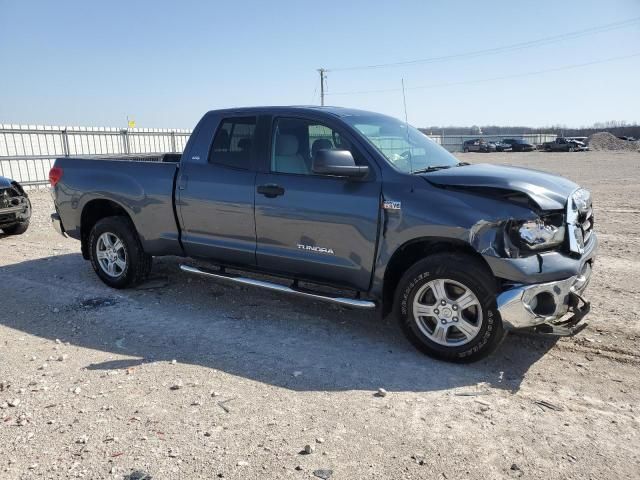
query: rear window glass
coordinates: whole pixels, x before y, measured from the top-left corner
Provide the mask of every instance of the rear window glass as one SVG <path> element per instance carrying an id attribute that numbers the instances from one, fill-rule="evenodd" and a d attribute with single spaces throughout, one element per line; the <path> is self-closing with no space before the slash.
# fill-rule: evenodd
<path id="1" fill-rule="evenodd" d="M 209 158 L 210 163 L 218 164 L 241 169 L 250 169 L 253 149 L 255 141 L 256 117 L 244 117 L 240 118 L 232 118 L 223 120 L 215 135 Z"/>

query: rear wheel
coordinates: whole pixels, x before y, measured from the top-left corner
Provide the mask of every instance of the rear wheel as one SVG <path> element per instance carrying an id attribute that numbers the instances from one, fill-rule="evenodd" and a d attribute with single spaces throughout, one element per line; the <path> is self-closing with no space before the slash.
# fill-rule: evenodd
<path id="1" fill-rule="evenodd" d="M 120 216 L 113 216 L 101 219 L 94 226 L 90 233 L 89 239 L 90 253 L 90 260 L 95 272 L 103 282 L 111 287 L 120 289 L 134 286 L 142 282 L 148 275 L 151 269 L 152 257 L 144 252 L 133 224 L 128 218 Z"/>
<path id="2" fill-rule="evenodd" d="M 2 227 L 2 230 L 5 234 L 10 235 L 18 235 L 22 234 L 26 232 L 29 226 L 29 222 L 27 219 L 26 221 L 7 227 Z"/>
<path id="3" fill-rule="evenodd" d="M 464 153 L 469 153 L 469 149 L 468 147 L 464 147 Z"/>
<path id="4" fill-rule="evenodd" d="M 477 259 L 463 254 L 447 253 L 430 256 L 418 262 L 405 273 L 398 286 L 395 303 L 396 313 L 404 332 L 410 341 L 420 350 L 433 357 L 445 360 L 459 362 L 471 362 L 481 359 L 497 348 L 505 334 L 495 301 L 495 282 L 491 274 Z"/>

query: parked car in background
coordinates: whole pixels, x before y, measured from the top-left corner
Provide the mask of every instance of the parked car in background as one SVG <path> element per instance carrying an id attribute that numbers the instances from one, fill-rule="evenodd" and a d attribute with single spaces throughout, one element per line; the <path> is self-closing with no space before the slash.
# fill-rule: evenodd
<path id="1" fill-rule="evenodd" d="M 24 233 L 28 229 L 31 213 L 31 204 L 27 194 L 18 182 L 12 180 L 5 177 L 0 176 L 0 228 L 6 235 L 16 235 Z"/>
<path id="2" fill-rule="evenodd" d="M 550 142 L 545 142 L 543 145 L 543 149 L 549 152 L 554 151 L 563 152 L 567 152 L 582 151 L 587 149 L 585 143 L 580 141 L 563 137 L 557 137 L 554 141 Z"/>
<path id="3" fill-rule="evenodd" d="M 488 153 L 496 150 L 495 144 L 488 142 L 483 139 L 471 139 L 473 140 L 468 140 L 463 143 L 463 152 L 475 152 Z"/>
<path id="4" fill-rule="evenodd" d="M 502 143 L 510 146 L 510 147 L 513 152 L 517 152 L 532 151 L 536 149 L 534 145 L 527 142 L 521 139 L 502 139 Z"/>
<path id="5" fill-rule="evenodd" d="M 512 149 L 512 145 L 504 142 L 503 140 L 498 140 L 493 142 L 492 142 L 495 146 L 496 147 L 496 151 L 501 152 L 508 151 Z"/>
<path id="6" fill-rule="evenodd" d="M 80 241 L 82 253 L 104 284 L 124 289 L 142 282 L 151 272 L 153 256 L 176 255 L 201 259 L 200 265 L 185 259 L 182 271 L 247 286 L 253 286 L 350 307 L 370 309 L 380 306 L 382 316 L 393 312 L 411 342 L 423 352 L 439 358 L 456 361 L 479 360 L 499 345 L 506 330 L 527 328 L 551 335 L 573 335 L 583 327 L 589 304 L 582 295 L 589 282 L 597 244 L 593 225 L 591 193 L 568 180 L 548 173 L 505 166 L 462 162 L 416 129 L 399 120 L 375 113 L 336 107 L 261 107 L 210 111 L 194 129 L 178 163 L 68 157 L 58 158 L 50 172 L 55 208 L 51 218 L 55 229 Z M 281 280 L 255 279 L 226 269 L 259 272 Z M 323 285 L 344 290 L 341 295 L 330 294 Z"/>

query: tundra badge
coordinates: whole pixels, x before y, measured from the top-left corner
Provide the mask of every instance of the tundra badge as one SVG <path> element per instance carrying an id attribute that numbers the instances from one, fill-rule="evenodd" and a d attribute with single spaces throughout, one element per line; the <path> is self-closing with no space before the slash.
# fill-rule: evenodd
<path id="1" fill-rule="evenodd" d="M 334 249 L 328 248 L 309 245 L 297 244 L 297 248 L 300 249 L 309 251 L 313 251 L 317 253 L 321 253 L 333 255 L 335 254 L 333 250 Z"/>

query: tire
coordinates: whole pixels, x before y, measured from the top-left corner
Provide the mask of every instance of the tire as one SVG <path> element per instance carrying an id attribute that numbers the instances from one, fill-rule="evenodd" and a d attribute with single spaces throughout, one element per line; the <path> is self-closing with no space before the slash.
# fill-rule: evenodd
<path id="1" fill-rule="evenodd" d="M 29 220 L 26 220 L 26 221 L 19 223 L 13 225 L 9 227 L 2 227 L 2 231 L 7 235 L 18 235 L 22 234 L 26 232 L 29 226 Z"/>
<path id="2" fill-rule="evenodd" d="M 113 288 L 122 289 L 132 287 L 142 282 L 150 273 L 152 262 L 152 257 L 144 252 L 134 225 L 128 218 L 121 216 L 114 216 L 101 219 L 93 227 L 89 236 L 89 255 L 92 266 L 97 275 L 104 283 Z"/>
<path id="3" fill-rule="evenodd" d="M 470 148 L 466 147 L 463 149 L 464 153 L 469 153 L 469 149 Z"/>
<path id="4" fill-rule="evenodd" d="M 574 147 L 569 147 L 568 151 L 570 152 L 574 152 L 575 148 L 574 150 Z"/>
<path id="5" fill-rule="evenodd" d="M 430 256 L 414 264 L 403 276 L 396 291 L 394 306 L 395 314 L 406 336 L 415 347 L 429 356 L 443 360 L 461 363 L 473 362 L 485 357 L 495 350 L 506 336 L 497 307 L 495 281 L 492 275 L 480 261 L 468 255 L 455 253 L 444 253 Z M 416 317 L 414 308 L 416 299 L 421 308 L 433 309 L 438 306 L 437 317 L 423 316 Z M 444 306 L 436 301 L 433 287 L 443 284 L 448 303 Z M 468 301 L 475 301 L 473 305 L 462 310 L 453 311 L 458 307 L 456 301 L 464 300 L 463 296 Z M 444 337 L 438 334 L 444 330 Z"/>

